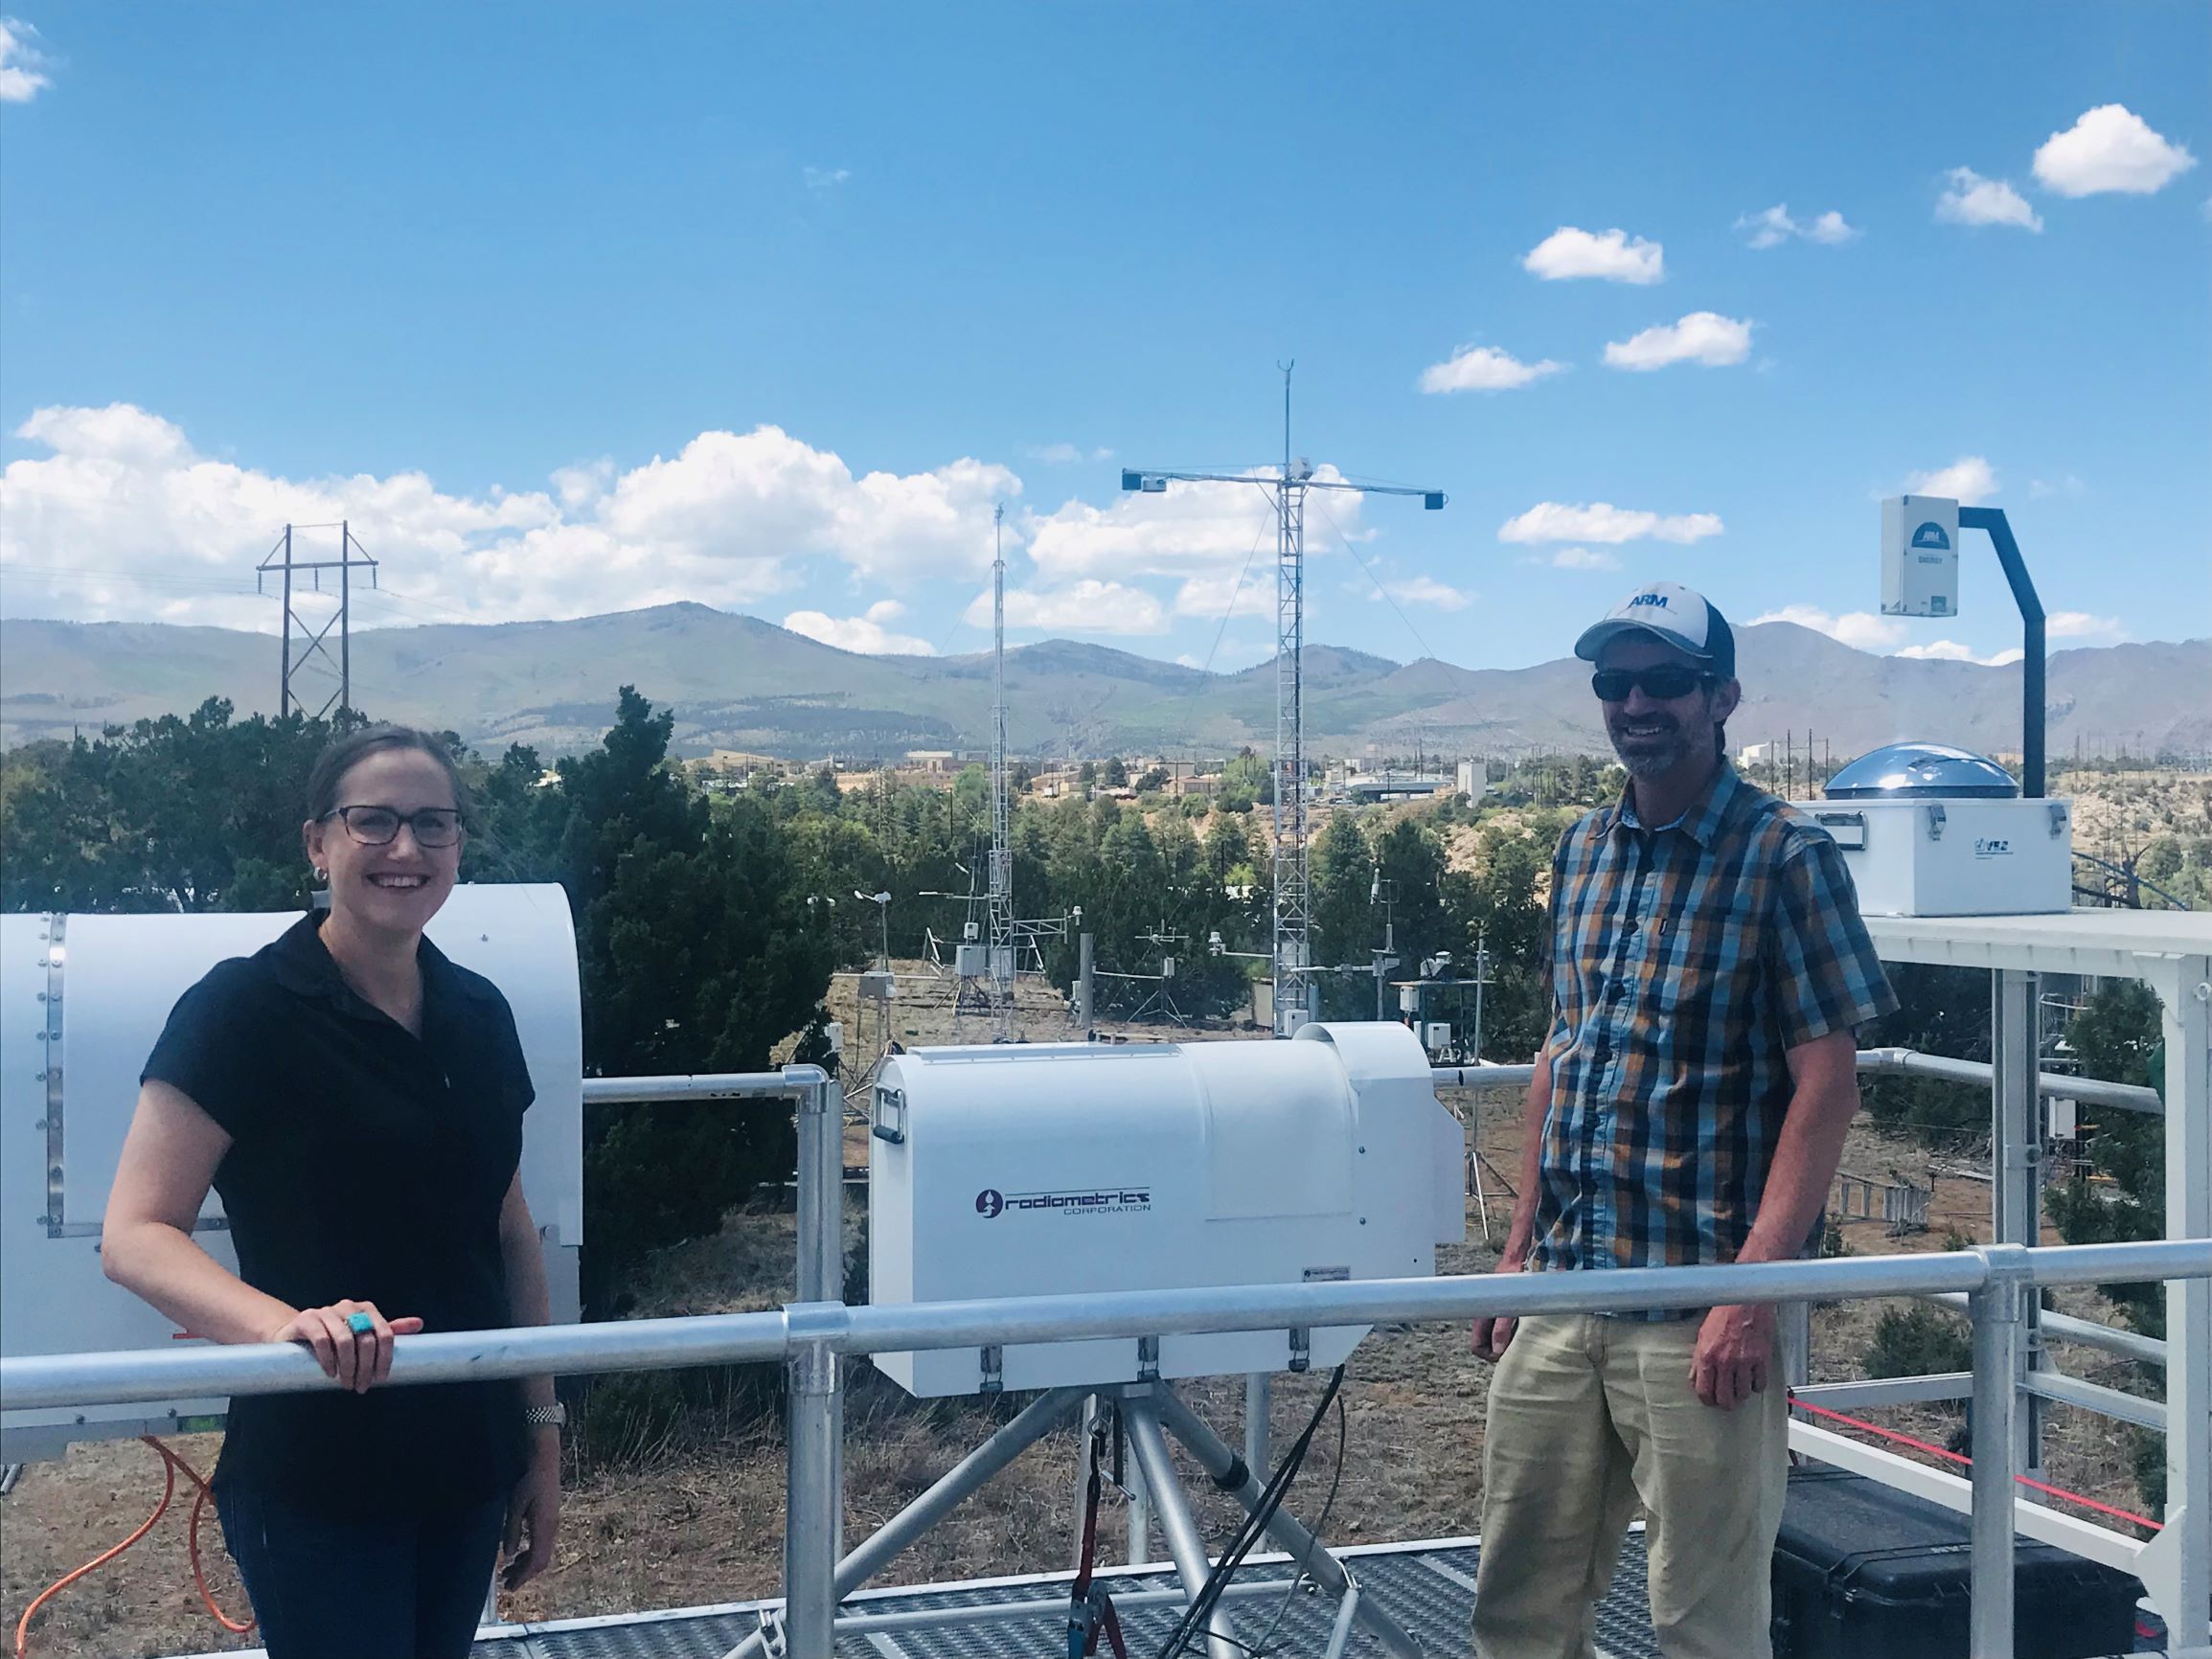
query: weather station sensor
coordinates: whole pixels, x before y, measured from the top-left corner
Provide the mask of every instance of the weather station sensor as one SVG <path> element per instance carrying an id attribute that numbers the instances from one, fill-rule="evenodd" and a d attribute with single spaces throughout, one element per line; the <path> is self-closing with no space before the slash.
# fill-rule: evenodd
<path id="1" fill-rule="evenodd" d="M 1056 1044 L 921 1049 L 886 1060 L 871 1100 L 870 1298 L 876 1306 L 1059 1294 L 1425 1276 L 1434 1272 L 1435 1245 L 1464 1239 L 1463 1128 L 1433 1094 L 1429 1059 L 1413 1032 L 1398 1025 L 1309 1022 L 1292 1041 L 1117 1045 Z M 1280 1330 L 878 1354 L 876 1365 L 912 1395 L 939 1397 L 1335 1366 L 1353 1352 L 1364 1326 L 1288 1333 Z"/>
<path id="2" fill-rule="evenodd" d="M 1882 580 L 1881 608 L 1883 615 L 1947 619 L 1958 615 L 1958 549 L 1960 523 L 1959 502 L 1950 498 L 1906 495 L 1882 501 Z"/>

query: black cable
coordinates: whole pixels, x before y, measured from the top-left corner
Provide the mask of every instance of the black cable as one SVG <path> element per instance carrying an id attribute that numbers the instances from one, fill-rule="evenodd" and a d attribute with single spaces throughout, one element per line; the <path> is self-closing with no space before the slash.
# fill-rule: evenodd
<path id="1" fill-rule="evenodd" d="M 1312 1534 L 1317 1543 L 1325 1538 L 1327 1525 L 1340 1489 L 1347 1437 L 1346 1412 L 1339 1398 L 1336 1402 L 1337 1429 L 1336 1460 L 1329 1493 L 1311 1530 Z M 1302 1564 L 1294 1564 L 1295 1569 L 1286 1590 L 1286 1594 L 1269 1625 L 1253 1646 L 1257 1654 L 1266 1655 L 1268 1651 L 1268 1644 L 1282 1624 L 1294 1601 L 1304 1573 Z"/>
<path id="2" fill-rule="evenodd" d="M 1212 647 L 1205 661 L 1203 671 L 1209 672 L 1234 613 L 1235 607 L 1267 525 L 1264 520 L 1256 534 L 1233 589 Z"/>
<path id="3" fill-rule="evenodd" d="M 1265 1533 L 1301 1468 L 1317 1429 L 1340 1392 L 1345 1367 L 1336 1367 L 1311 1417 L 1284 1457 L 1243 1522 L 1159 1651 L 1159 1659 L 1172 1659 L 1190 1650 L 1191 1639 L 1205 1627 L 1229 1583 Z M 1258 1652 L 1247 1645 L 1239 1643 L 1248 1652 Z"/>
<path id="4" fill-rule="evenodd" d="M 1266 1531 L 1305 1463 L 1312 1437 L 1341 1385 L 1343 1367 L 1338 1367 L 1307 1426 L 1286 1456 L 1209 1579 L 1208 1592 L 1202 1592 L 1203 1606 L 1199 1623 L 1210 1617 L 1227 1586 L 1252 1551 L 1266 1535 Z"/>

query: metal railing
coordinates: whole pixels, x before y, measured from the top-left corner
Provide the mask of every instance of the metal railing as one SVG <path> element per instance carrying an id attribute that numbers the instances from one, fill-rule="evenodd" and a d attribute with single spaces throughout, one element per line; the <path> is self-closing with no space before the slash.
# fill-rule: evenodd
<path id="1" fill-rule="evenodd" d="M 1902 1047 L 1858 1050 L 1857 1066 L 1859 1073 L 1910 1075 L 1987 1087 L 1995 1081 L 1994 1064 L 1932 1055 Z M 2150 1087 L 2049 1072 L 2037 1073 L 2037 1087 L 2041 1095 L 2155 1115 L 2165 1110 L 2159 1094 Z M 1525 1086 L 1534 1079 L 1535 1067 L 1529 1064 L 1498 1065 L 1479 1064 L 1432 1068 L 1432 1079 L 1437 1088 L 1497 1089 Z"/>
<path id="2" fill-rule="evenodd" d="M 842 1304 L 841 1098 L 833 1080 L 812 1066 L 702 1081 L 694 1098 L 791 1100 L 799 1116 L 799 1300 L 778 1311 L 420 1335 L 397 1343 L 389 1386 L 750 1362 L 784 1364 L 788 1378 L 784 1622 L 788 1652 L 798 1659 L 830 1659 L 835 1632 L 842 1501 L 842 1361 L 849 1356 L 922 1350 L 1556 1313 L 1588 1313 L 1895 1296 L 1963 1296 L 1973 1329 L 1971 1552 L 1973 1659 L 2008 1659 L 2013 1652 L 2015 1493 L 2010 1454 L 2022 1394 L 2015 1385 L 2026 1302 L 2037 1286 L 2212 1278 L 2212 1239 L 2034 1248 L 2009 1243 L 1952 1253 L 1726 1265 L 1221 1287 L 854 1307 Z M 303 1349 L 273 1344 L 0 1359 L 0 1407 L 19 1410 L 336 1388 Z M 2174 1492 L 2173 1505 L 2212 1502 L 2212 1493 Z"/>

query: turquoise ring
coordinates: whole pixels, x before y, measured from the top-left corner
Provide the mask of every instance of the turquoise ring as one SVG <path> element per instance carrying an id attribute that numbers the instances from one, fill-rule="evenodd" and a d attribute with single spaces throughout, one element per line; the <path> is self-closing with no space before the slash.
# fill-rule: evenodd
<path id="1" fill-rule="evenodd" d="M 356 1335 L 368 1335 L 375 1333 L 376 1326 L 374 1318 L 366 1312 L 356 1311 L 347 1316 L 347 1325 L 351 1331 Z"/>

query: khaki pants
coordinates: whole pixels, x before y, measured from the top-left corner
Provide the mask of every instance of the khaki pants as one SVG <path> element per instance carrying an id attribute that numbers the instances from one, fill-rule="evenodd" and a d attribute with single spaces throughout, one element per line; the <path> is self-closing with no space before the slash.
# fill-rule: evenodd
<path id="1" fill-rule="evenodd" d="M 1638 1500 L 1646 1511 L 1651 1608 L 1661 1652 L 1669 1659 L 1769 1659 L 1769 1570 L 1787 1484 L 1787 1398 L 1777 1366 L 1765 1392 L 1729 1412 L 1703 1405 L 1692 1390 L 1689 1370 L 1701 1320 L 1694 1316 L 1663 1321 L 1555 1314 L 1523 1318 L 1492 1380 L 1487 1417 L 1481 1539 L 1472 1636 L 1478 1659 L 1592 1659 L 1596 1605 L 1606 1592 Z"/>

